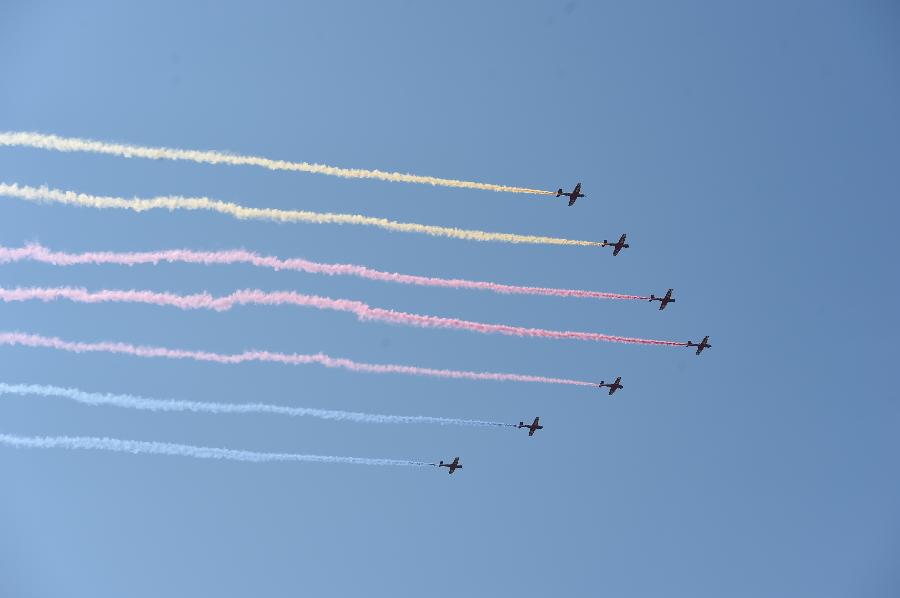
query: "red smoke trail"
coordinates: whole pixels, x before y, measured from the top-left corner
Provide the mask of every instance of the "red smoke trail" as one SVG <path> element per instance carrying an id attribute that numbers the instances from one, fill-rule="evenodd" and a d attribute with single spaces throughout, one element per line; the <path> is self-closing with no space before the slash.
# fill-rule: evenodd
<path id="1" fill-rule="evenodd" d="M 28 288 L 10 289 L 0 288 L 0 300 L 7 302 L 33 300 L 49 300 L 64 299 L 84 303 L 127 302 L 176 307 L 183 309 L 209 309 L 219 311 L 226 311 L 237 305 L 293 305 L 353 313 L 362 321 L 372 320 L 425 328 L 445 328 L 470 331 L 485 334 L 496 333 L 513 336 L 552 339 L 567 339 L 650 345 L 684 346 L 683 342 L 647 339 L 609 335 L 600 333 L 552 330 L 476 322 L 453 318 L 414 314 L 372 307 L 362 302 L 302 294 L 288 291 L 266 292 L 259 290 L 242 290 L 223 297 L 214 297 L 207 293 L 188 295 L 132 290 L 105 290 L 90 292 L 84 289 L 59 287 L 55 288 Z"/>
<path id="2" fill-rule="evenodd" d="M 355 362 L 349 359 L 335 358 L 322 354 L 289 354 L 265 351 L 247 351 L 236 354 L 221 354 L 212 352 L 172 349 L 162 347 L 140 346 L 125 343 L 104 341 L 93 343 L 66 341 L 60 338 L 15 332 L 0 332 L 0 345 L 48 348 L 78 353 L 97 352 L 131 355 L 141 357 L 161 357 L 173 359 L 187 359 L 225 364 L 236 364 L 255 361 L 280 363 L 296 365 L 307 364 L 318 364 L 331 368 L 341 368 L 356 372 L 375 373 L 391 373 L 442 378 L 477 380 L 504 381 L 586 386 L 596 386 L 591 382 L 576 380 L 517 374 L 463 371 L 388 364 L 374 364 Z"/>
<path id="3" fill-rule="evenodd" d="M 61 266 L 81 264 L 113 264 L 124 265 L 157 264 L 161 262 L 178 262 L 208 265 L 244 263 L 276 270 L 289 270 L 328 275 L 356 276 L 366 279 L 412 285 L 458 289 L 483 290 L 503 294 L 518 294 L 601 299 L 648 300 L 646 296 L 580 290 L 509 285 L 491 282 L 438 278 L 386 272 L 350 264 L 324 264 L 297 258 L 284 259 L 272 256 L 263 256 L 243 250 L 205 252 L 186 250 L 171 250 L 148 252 L 91 252 L 76 254 L 52 251 L 40 245 L 32 244 L 22 248 L 8 248 L 0 246 L 0 263 L 30 260 Z"/>

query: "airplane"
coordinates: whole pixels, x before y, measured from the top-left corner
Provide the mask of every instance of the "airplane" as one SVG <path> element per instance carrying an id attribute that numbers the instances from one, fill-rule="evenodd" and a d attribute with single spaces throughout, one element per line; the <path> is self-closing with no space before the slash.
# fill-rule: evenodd
<path id="1" fill-rule="evenodd" d="M 608 394 L 611 396 L 618 390 L 625 387 L 621 383 L 621 375 L 612 383 L 606 383 L 603 380 L 598 386 L 601 388 L 606 387 L 610 388 Z"/>
<path id="2" fill-rule="evenodd" d="M 660 301 L 660 305 L 659 310 L 663 310 L 669 302 L 675 302 L 675 298 L 672 298 L 673 289 L 668 289 L 668 290 L 664 297 L 657 297 L 651 293 L 650 302 L 655 301 Z"/>
<path id="3" fill-rule="evenodd" d="M 539 425 L 539 417 L 535 417 L 534 421 L 529 425 L 524 424 L 521 420 L 518 425 L 518 429 L 527 428 L 529 431 L 528 435 L 531 436 L 538 430 L 542 429 L 545 426 Z"/>
<path id="4" fill-rule="evenodd" d="M 438 467 L 446 467 L 449 469 L 448 473 L 453 474 L 456 469 L 460 469 L 464 467 L 459 463 L 459 457 L 455 457 L 455 458 L 450 464 L 446 464 L 441 460 Z"/>
<path id="5" fill-rule="evenodd" d="M 696 355 L 700 355 L 703 350 L 712 346 L 712 345 L 708 343 L 709 337 L 708 335 L 699 343 L 694 343 L 690 341 L 685 345 L 688 347 L 697 347 Z"/>
<path id="6" fill-rule="evenodd" d="M 582 184 L 579 182 L 571 193 L 564 193 L 562 188 L 559 188 L 555 197 L 559 197 L 565 195 L 569 197 L 568 207 L 574 205 L 577 199 L 581 197 L 585 197 L 585 195 L 581 193 L 581 188 Z"/>
<path id="7" fill-rule="evenodd" d="M 614 245 L 613 256 L 617 256 L 622 249 L 631 247 L 626 242 L 626 234 L 622 234 L 618 242 L 614 244 L 609 243 L 607 239 L 603 241 L 603 246 Z"/>

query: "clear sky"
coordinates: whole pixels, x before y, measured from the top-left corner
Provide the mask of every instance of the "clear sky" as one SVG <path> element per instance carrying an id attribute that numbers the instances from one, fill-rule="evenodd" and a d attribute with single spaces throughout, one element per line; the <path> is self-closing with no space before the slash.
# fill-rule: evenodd
<path id="1" fill-rule="evenodd" d="M 357 322 L 351 315 L 289 307 L 194 313 L 140 305 L 15 304 L 0 306 L 0 327 L 85 341 L 110 340 L 227 352 L 252 348 L 329 354 L 365 361 L 598 379 L 621 375 L 626 386 L 613 400 L 595 389 L 424 379 L 267 364 L 232 366 L 0 347 L 0 382 L 51 384 L 161 398 L 277 404 L 518 422 L 539 415 L 547 427 L 531 439 L 519 430 L 354 424 L 260 415 L 157 414 L 39 399 L 0 397 L 0 432 L 25 435 L 90 435 L 269 451 L 436 460 L 460 456 L 466 467 L 451 478 L 444 470 L 311 464 L 249 464 L 154 456 L 0 448 L 0 595 L 13 597 L 322 596 L 895 596 L 900 592 L 900 479 L 897 475 L 900 415 L 896 387 L 898 164 L 900 137 L 900 12 L 892 2 L 522 2 L 146 3 L 141 9 L 118 2 L 6 2 L 0 5 L 0 130 L 29 130 L 151 145 L 210 149 L 550 189 L 583 181 L 586 198 L 570 209 L 557 199 L 237 168 L 0 148 L 0 180 L 119 196 L 202 195 L 258 206 L 349 212 L 458 227 L 603 240 L 627 231 L 632 247 L 614 260 L 608 250 L 473 243 L 349 227 L 240 222 L 214 213 L 117 213 L 0 199 L 0 244 L 14 247 L 33 240 L 60 251 L 244 248 L 278 256 L 355 263 L 397 272 L 643 294 L 675 288 L 677 302 L 663 313 L 646 303 L 508 296 L 410 287 L 234 266 L 56 267 L 27 263 L 0 266 L 2 286 L 55 285 L 224 293 L 240 288 L 287 289 L 366 301 L 375 306 L 501 323 L 683 340 L 710 335 L 714 347 L 699 358 L 686 349 L 513 338 Z"/>

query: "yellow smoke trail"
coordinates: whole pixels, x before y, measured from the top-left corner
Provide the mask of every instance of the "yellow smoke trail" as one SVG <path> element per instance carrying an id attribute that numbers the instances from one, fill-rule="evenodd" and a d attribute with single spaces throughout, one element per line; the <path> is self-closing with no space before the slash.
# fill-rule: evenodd
<path id="1" fill-rule="evenodd" d="M 491 232 L 412 223 L 398 222 L 382 218 L 369 217 L 361 215 L 246 207 L 241 205 L 203 197 L 162 196 L 148 199 L 99 196 L 49 188 L 45 186 L 35 187 L 0 182 L 0 195 L 38 202 L 44 201 L 102 209 L 125 209 L 141 212 L 154 209 L 185 210 L 207 210 L 229 215 L 239 219 L 267 220 L 281 222 L 297 222 L 317 224 L 347 224 L 371 226 L 392 231 L 414 233 L 465 240 L 533 244 L 580 246 L 604 246 L 603 242 L 596 242 L 541 236 Z"/>
<path id="2" fill-rule="evenodd" d="M 237 155 L 214 151 L 188 150 L 109 143 L 98 141 L 29 132 L 0 132 L 0 146 L 21 146 L 68 152 L 90 152 L 125 157 L 137 157 L 153 159 L 183 160 L 209 164 L 252 165 L 274 170 L 299 171 L 348 178 L 376 179 L 385 181 L 427 184 L 438 186 L 487 190 L 501 192 L 547 195 L 555 195 L 555 192 L 519 187 L 466 181 L 375 170 L 343 168 L 311 163 L 274 160 L 262 157 Z"/>

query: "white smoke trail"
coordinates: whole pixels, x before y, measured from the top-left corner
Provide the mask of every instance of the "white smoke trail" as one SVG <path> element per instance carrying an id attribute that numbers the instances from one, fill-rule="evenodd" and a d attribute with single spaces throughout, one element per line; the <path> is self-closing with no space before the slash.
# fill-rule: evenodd
<path id="1" fill-rule="evenodd" d="M 24 185 L 0 183 L 0 196 L 12 197 L 33 202 L 51 202 L 100 209 L 121 209 L 139 212 L 158 209 L 177 210 L 201 210 L 217 212 L 242 220 L 250 219 L 289 223 L 326 224 L 344 224 L 369 226 L 391 231 L 422 234 L 433 236 L 483 242 L 500 242 L 516 244 L 531 244 L 606 247 L 609 243 L 530 235 L 492 232 L 396 221 L 354 214 L 324 213 L 307 211 L 249 207 L 204 197 L 163 196 L 148 199 L 101 196 L 49 188 L 45 186 L 36 188 Z"/>
<path id="2" fill-rule="evenodd" d="M 89 152 L 128 158 L 135 157 L 151 159 L 182 160 L 210 164 L 249 165 L 284 171 L 299 171 L 347 178 L 372 179 L 394 182 L 416 183 L 447 187 L 476 189 L 525 194 L 556 195 L 551 191 L 434 177 L 364 169 L 350 169 L 310 163 L 268 159 L 263 157 L 235 155 L 217 151 L 185 150 L 160 147 L 148 147 L 111 143 L 30 132 L 0 132 L 0 146 L 11 146 L 28 147 L 67 152 Z"/>
<path id="3" fill-rule="evenodd" d="M 45 385 L 23 384 L 11 384 L 0 382 L 0 395 L 8 394 L 24 396 L 44 396 L 64 398 L 92 406 L 111 406 L 159 412 L 188 412 L 218 414 L 246 414 L 251 413 L 283 415 L 297 417 L 307 416 L 328 420 L 364 423 L 402 424 L 430 424 L 481 427 L 516 427 L 515 424 L 465 419 L 422 416 L 403 416 L 284 406 L 256 403 L 235 404 L 147 398 L 124 394 L 93 393 L 71 388 L 67 388 Z"/>
<path id="4" fill-rule="evenodd" d="M 81 450 L 99 450 L 137 454 L 152 454 L 190 457 L 204 459 L 217 459 L 238 461 L 252 463 L 275 462 L 302 462 L 335 463 L 382 466 L 411 466 L 415 467 L 436 466 L 438 464 L 412 460 L 406 460 L 281 453 L 265 453 L 232 449 L 205 447 L 171 443 L 125 440 L 102 437 L 26 437 L 0 433 L 0 444 L 16 448 L 29 448 Z"/>

